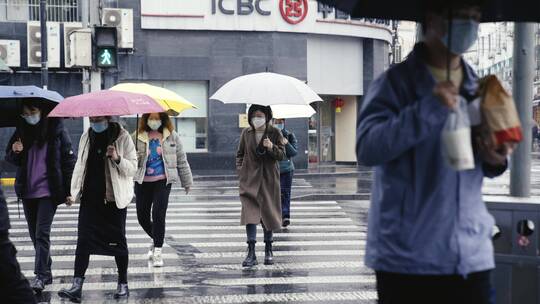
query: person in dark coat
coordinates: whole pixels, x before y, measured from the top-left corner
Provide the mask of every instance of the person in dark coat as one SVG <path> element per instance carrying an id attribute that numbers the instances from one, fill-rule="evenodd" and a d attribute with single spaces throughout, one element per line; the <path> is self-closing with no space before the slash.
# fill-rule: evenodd
<path id="1" fill-rule="evenodd" d="M 0 293 L 2 296 L 2 303 L 22 304 L 37 303 L 28 281 L 21 272 L 19 264 L 16 259 L 16 250 L 9 238 L 9 234 L 8 230 L 10 229 L 9 216 L 7 205 L 1 187 L 0 190 Z"/>
<path id="2" fill-rule="evenodd" d="M 242 204 L 241 219 L 241 224 L 246 226 L 248 253 L 243 263 L 243 267 L 250 267 L 258 264 L 255 253 L 256 233 L 257 225 L 261 222 L 264 230 L 265 252 L 265 265 L 273 264 L 273 255 L 272 248 L 273 236 L 272 231 L 281 228 L 281 208 L 279 178 L 279 167 L 278 162 L 284 158 L 285 153 L 281 131 L 271 125 L 272 113 L 271 108 L 252 104 L 248 112 L 249 127 L 243 130 L 237 152 L 236 165 L 239 176 L 239 183 L 240 199 Z"/>
<path id="3" fill-rule="evenodd" d="M 76 203 L 80 203 L 74 277 L 71 288 L 59 290 L 59 296 L 75 302 L 80 302 L 82 297 L 82 290 L 86 271 L 89 265 L 90 255 L 95 254 L 99 255 L 114 256 L 118 270 L 118 283 L 114 298 L 127 298 L 129 294 L 127 275 L 129 256 L 125 228 L 127 212 L 126 208 L 133 198 L 133 180 L 137 167 L 137 158 L 134 145 L 129 133 L 118 124 L 110 121 L 110 117 L 90 117 L 91 128 L 83 134 L 80 141 L 77 162 L 75 166 L 71 188 Z"/>
<path id="4" fill-rule="evenodd" d="M 280 170 L 281 203 L 282 211 L 282 226 L 287 228 L 290 224 L 290 208 L 292 184 L 295 167 L 292 158 L 297 155 L 297 139 L 293 132 L 285 128 L 285 119 L 274 119 L 274 126 L 281 131 L 283 138 L 283 144 L 285 147 L 285 158 L 279 162 Z"/>
<path id="5" fill-rule="evenodd" d="M 50 235 L 52 222 L 58 205 L 64 203 L 69 205 L 73 202 L 70 192 L 70 184 L 76 159 L 67 130 L 59 118 L 47 118 L 48 113 L 44 110 L 39 102 L 24 102 L 21 112 L 21 118 L 13 135 L 7 146 L 6 153 L 6 160 L 18 167 L 16 175 L 15 190 L 17 195 L 23 202 L 24 212 L 32 242 L 35 249 L 35 266 L 34 271 L 36 275 L 31 285 L 34 290 L 39 293 L 44 290 L 45 286 L 52 283 L 50 248 Z"/>

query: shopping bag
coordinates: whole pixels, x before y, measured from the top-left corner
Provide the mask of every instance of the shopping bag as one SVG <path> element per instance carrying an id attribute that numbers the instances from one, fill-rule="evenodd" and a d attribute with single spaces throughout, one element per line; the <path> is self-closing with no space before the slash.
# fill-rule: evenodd
<path id="1" fill-rule="evenodd" d="M 458 96 L 458 100 L 455 108 L 449 114 L 442 131 L 441 137 L 444 152 L 443 154 L 446 159 L 448 164 L 453 168 L 458 171 L 473 169 L 475 167 L 474 156 L 471 138 L 471 125 L 469 117 L 469 111 L 468 104 L 465 98 L 461 96 Z"/>
<path id="2" fill-rule="evenodd" d="M 487 139 L 494 143 L 497 148 L 508 142 L 517 143 L 521 141 L 523 137 L 521 125 L 514 101 L 512 97 L 503 87 L 498 78 L 494 75 L 489 75 L 479 80 L 479 95 L 481 99 L 482 125 L 483 132 Z"/>

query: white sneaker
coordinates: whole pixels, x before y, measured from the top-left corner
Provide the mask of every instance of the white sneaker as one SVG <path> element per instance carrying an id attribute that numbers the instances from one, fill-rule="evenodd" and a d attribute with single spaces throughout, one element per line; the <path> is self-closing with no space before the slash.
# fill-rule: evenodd
<path id="1" fill-rule="evenodd" d="M 147 254 L 148 259 L 153 259 L 154 253 L 154 247 L 153 243 L 152 243 L 149 248 L 149 250 Z"/>
<path id="2" fill-rule="evenodd" d="M 163 267 L 164 264 L 162 256 L 162 248 L 154 248 L 153 259 L 153 263 L 154 267 Z"/>

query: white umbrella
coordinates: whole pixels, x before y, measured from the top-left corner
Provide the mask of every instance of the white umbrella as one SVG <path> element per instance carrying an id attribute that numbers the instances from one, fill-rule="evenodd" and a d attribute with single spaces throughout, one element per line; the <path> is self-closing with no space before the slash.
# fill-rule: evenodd
<path id="1" fill-rule="evenodd" d="M 309 118 L 317 112 L 309 105 L 272 105 L 271 108 L 273 113 L 273 117 L 277 119 L 302 118 Z"/>
<path id="2" fill-rule="evenodd" d="M 256 104 L 265 106 L 286 104 L 289 105 L 309 105 L 310 103 L 322 100 L 312 89 L 303 82 L 293 77 L 274 73 L 265 72 L 261 73 L 251 74 L 235 78 L 224 85 L 213 95 L 209 99 L 216 100 L 226 103 Z"/>

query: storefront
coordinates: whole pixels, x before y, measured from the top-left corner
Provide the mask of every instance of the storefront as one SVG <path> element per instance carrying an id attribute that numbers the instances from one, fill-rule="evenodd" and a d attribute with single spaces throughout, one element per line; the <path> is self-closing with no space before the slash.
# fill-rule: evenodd
<path id="1" fill-rule="evenodd" d="M 293 1 L 269 0 L 206 0 L 188 1 L 166 0 L 118 0 L 116 8 L 133 9 L 133 49 L 120 52 L 118 70 L 110 70 L 103 74 L 103 89 L 121 82 L 146 82 L 173 90 L 196 104 L 198 109 L 185 112 L 175 120 L 175 125 L 181 136 L 192 167 L 197 170 L 232 170 L 235 165 L 235 155 L 241 130 L 241 114 L 246 112 L 244 105 L 226 105 L 209 100 L 210 96 L 229 80 L 245 74 L 268 71 L 289 75 L 307 82 L 325 101 L 315 105 L 318 114 L 311 119 L 292 119 L 287 121 L 287 127 L 293 130 L 298 137 L 300 154 L 295 159 L 298 168 L 305 169 L 309 163 L 314 165 L 327 162 L 355 163 L 354 145 L 356 121 L 358 105 L 368 83 L 388 66 L 388 46 L 391 39 L 389 22 L 369 19 L 353 20 L 347 15 L 314 1 L 302 0 Z M 13 32 L 21 41 L 21 54 L 26 50 L 24 32 L 25 26 L 14 24 L 4 31 L 0 30 L 0 39 L 9 39 Z M 66 88 L 62 82 L 51 87 L 67 95 L 82 92 L 82 86 Z M 80 71 L 61 68 L 54 72 L 66 78 L 80 80 Z M 20 83 L 24 76 L 21 70 L 16 72 L 13 83 Z M 72 122 L 74 132 L 81 132 L 82 122 Z M 335 105 L 335 100 L 343 100 L 340 112 Z M 40 82 L 37 74 L 32 80 Z M 134 120 L 127 123 L 134 128 Z"/>

